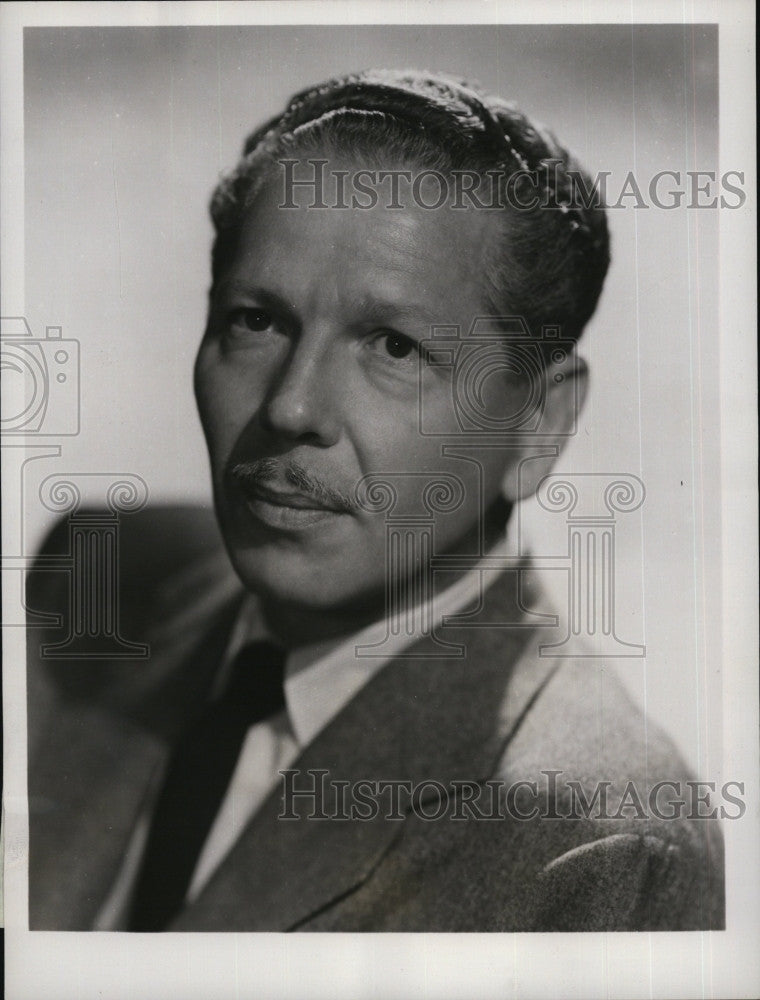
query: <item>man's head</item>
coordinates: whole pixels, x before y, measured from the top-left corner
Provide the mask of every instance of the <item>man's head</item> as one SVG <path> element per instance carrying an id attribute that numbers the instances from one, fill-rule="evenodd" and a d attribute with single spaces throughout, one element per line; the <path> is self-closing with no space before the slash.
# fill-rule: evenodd
<path id="1" fill-rule="evenodd" d="M 507 500 L 519 499 L 514 471 L 524 451 L 487 448 L 478 453 L 476 466 L 442 455 L 441 438 L 420 431 L 420 395 L 424 393 L 425 421 L 445 427 L 451 423 L 453 369 L 433 362 L 423 345 L 435 327 L 458 328 L 465 335 L 479 315 L 520 316 L 537 339 L 544 325 L 560 326 L 564 340 L 577 340 L 596 305 L 607 267 L 608 243 L 603 210 L 574 205 L 566 151 L 511 106 L 448 78 L 370 70 L 298 94 L 283 112 L 248 138 L 240 164 L 217 188 L 211 204 L 216 232 L 208 325 L 196 362 L 196 390 L 211 458 L 217 512 L 232 560 L 245 584 L 271 602 L 350 618 L 381 601 L 385 586 L 385 520 L 357 503 L 356 486 L 369 474 L 391 474 L 399 499 L 394 513 L 420 514 L 420 481 L 441 472 L 458 477 L 465 486 L 463 501 L 436 521 L 436 550 L 444 552 L 472 545 L 497 507 L 506 480 Z M 573 418 L 585 371 L 580 362 L 553 378 L 551 353 L 541 350 L 544 425 L 561 436 Z M 475 389 L 480 408 L 496 420 L 524 390 L 505 341 L 505 357 Z M 315 186 L 287 184 L 313 174 L 316 159 L 329 182 L 315 203 Z M 360 173 L 365 193 L 375 171 L 396 172 L 399 187 L 375 173 L 375 197 L 356 198 Z"/>

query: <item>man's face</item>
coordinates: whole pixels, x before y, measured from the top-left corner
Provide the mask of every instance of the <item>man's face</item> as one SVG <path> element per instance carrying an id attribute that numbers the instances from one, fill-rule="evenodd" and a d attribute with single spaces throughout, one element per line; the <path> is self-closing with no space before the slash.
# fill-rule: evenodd
<path id="1" fill-rule="evenodd" d="M 233 564 L 246 586 L 269 600 L 311 610 L 347 610 L 383 600 L 385 580 L 385 514 L 366 511 L 353 502 L 358 482 L 368 474 L 392 473 L 399 496 L 394 513 L 426 514 L 421 498 L 426 479 L 412 474 L 446 472 L 466 478 L 466 498 L 455 512 L 437 517 L 436 551 L 450 551 L 477 523 L 481 510 L 499 494 L 505 456 L 497 450 L 482 459 L 482 486 L 472 465 L 441 457 L 441 439 L 419 433 L 419 367 L 428 365 L 418 349 L 435 324 L 458 325 L 464 332 L 483 310 L 482 275 L 492 222 L 484 212 L 442 209 L 308 209 L 309 196 L 295 209 L 280 209 L 281 185 L 274 183 L 262 190 L 248 213 L 236 255 L 215 292 L 195 371 L 196 393 L 210 455 L 217 513 Z M 452 404 L 450 368 L 424 368 L 426 419 L 450 427 Z M 497 390 L 488 406 L 504 405 Z"/>

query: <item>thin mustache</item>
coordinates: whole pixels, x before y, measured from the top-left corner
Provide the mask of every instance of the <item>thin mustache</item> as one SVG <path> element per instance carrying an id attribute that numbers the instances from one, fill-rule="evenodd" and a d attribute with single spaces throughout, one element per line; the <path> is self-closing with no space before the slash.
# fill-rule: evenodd
<path id="1" fill-rule="evenodd" d="M 354 499 L 340 490 L 330 486 L 315 476 L 309 473 L 297 463 L 291 460 L 286 463 L 274 458 L 261 459 L 238 462 L 230 470 L 230 475 L 243 486 L 252 487 L 260 485 L 265 486 L 275 480 L 282 478 L 301 493 L 314 499 L 324 505 L 349 513 L 353 513 L 359 510 Z"/>

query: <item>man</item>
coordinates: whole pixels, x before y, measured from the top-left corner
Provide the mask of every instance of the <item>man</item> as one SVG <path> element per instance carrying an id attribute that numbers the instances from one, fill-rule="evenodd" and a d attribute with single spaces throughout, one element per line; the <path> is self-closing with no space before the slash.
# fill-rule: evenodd
<path id="1" fill-rule="evenodd" d="M 708 929 L 723 926 L 720 833 L 657 794 L 686 787 L 688 776 L 671 744 L 629 703 L 599 651 L 566 659 L 539 651 L 550 616 L 526 563 L 508 556 L 504 533 L 513 505 L 545 483 L 585 395 L 588 371 L 574 349 L 600 295 L 609 257 L 604 210 L 576 198 L 580 171 L 553 139 L 504 102 L 443 76 L 372 71 L 334 80 L 295 97 L 283 113 L 249 137 L 240 163 L 214 193 L 212 215 L 216 231 L 208 321 L 195 366 L 196 393 L 209 451 L 217 517 L 234 578 L 202 511 L 154 511 L 126 520 L 122 534 L 123 622 L 151 646 L 148 662 L 38 663 L 42 632 L 30 628 L 30 927 L 159 930 L 579 930 Z M 41 572 L 29 588 L 32 609 L 65 613 L 59 588 Z M 60 530 L 45 551 L 66 549 Z"/>

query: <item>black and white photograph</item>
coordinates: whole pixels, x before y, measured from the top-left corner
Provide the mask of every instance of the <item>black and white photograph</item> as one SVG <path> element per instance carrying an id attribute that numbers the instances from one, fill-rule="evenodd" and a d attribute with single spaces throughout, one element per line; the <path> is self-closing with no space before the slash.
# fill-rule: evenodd
<path id="1" fill-rule="evenodd" d="M 759 914 L 754 65 L 754 12 L 749 3 L 478 5 L 337 3 L 8 4 L 3 16 L 2 488 L 3 492 L 4 908 L 9 998 L 500 997 L 752 997 L 760 987 Z"/>

